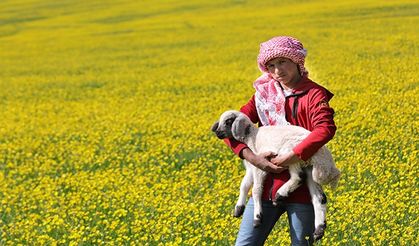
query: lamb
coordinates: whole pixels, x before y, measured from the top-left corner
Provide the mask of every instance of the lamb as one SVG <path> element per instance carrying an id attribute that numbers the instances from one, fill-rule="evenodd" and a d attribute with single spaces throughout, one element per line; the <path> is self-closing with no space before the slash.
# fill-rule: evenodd
<path id="1" fill-rule="evenodd" d="M 238 111 L 230 110 L 223 113 L 218 121 L 213 125 L 211 129 L 220 139 L 232 137 L 238 141 L 245 143 L 256 154 L 271 152 L 279 155 L 284 154 L 291 150 L 304 139 L 311 132 L 303 128 L 291 125 L 281 126 L 265 126 L 257 128 L 246 115 Z M 302 161 L 289 166 L 290 178 L 277 192 L 273 200 L 274 206 L 282 201 L 306 180 L 312 199 L 315 216 L 315 230 L 313 236 L 316 241 L 323 237 L 326 226 L 326 198 L 321 185 L 328 184 L 335 188 L 340 177 L 340 172 L 337 168 L 334 162 L 331 153 L 324 145 L 309 161 L 305 162 Z M 260 169 L 244 160 L 244 164 L 246 168 L 246 173 L 240 185 L 240 195 L 235 207 L 234 214 L 235 217 L 240 217 L 243 213 L 248 192 L 253 183 L 252 193 L 255 205 L 254 208 L 254 227 L 259 226 L 262 222 L 262 208 L 261 199 L 264 181 L 268 173 Z"/>

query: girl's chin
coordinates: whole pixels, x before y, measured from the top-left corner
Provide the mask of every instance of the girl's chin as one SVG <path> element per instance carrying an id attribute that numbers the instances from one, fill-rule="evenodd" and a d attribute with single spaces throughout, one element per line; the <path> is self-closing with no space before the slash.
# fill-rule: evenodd
<path id="1" fill-rule="evenodd" d="M 273 79 L 275 79 L 275 80 L 284 84 L 287 84 L 289 82 L 286 78 L 282 77 L 277 78 L 279 77 Z"/>
<path id="2" fill-rule="evenodd" d="M 275 76 L 275 79 L 279 81 L 283 81 L 287 80 L 287 76 Z"/>

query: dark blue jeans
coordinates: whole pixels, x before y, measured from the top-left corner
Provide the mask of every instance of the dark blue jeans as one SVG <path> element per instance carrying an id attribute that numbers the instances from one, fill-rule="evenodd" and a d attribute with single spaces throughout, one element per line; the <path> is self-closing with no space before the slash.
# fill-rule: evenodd
<path id="1" fill-rule="evenodd" d="M 256 228 L 253 227 L 253 215 L 254 203 L 252 198 L 250 198 L 246 206 L 236 241 L 236 246 L 249 245 L 263 245 L 269 234 L 277 221 L 283 213 L 287 212 L 290 227 L 291 245 L 313 245 L 313 239 L 312 235 L 314 230 L 314 212 L 312 204 L 308 204 L 290 203 L 281 205 L 277 207 L 273 206 L 272 201 L 263 201 L 262 207 L 263 215 L 262 225 Z"/>

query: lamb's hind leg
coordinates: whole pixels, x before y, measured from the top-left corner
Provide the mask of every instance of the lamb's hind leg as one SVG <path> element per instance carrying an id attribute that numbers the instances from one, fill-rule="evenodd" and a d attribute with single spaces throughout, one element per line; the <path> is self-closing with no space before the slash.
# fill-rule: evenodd
<path id="1" fill-rule="evenodd" d="M 254 202 L 254 219 L 253 226 L 256 227 L 260 226 L 262 222 L 262 216 L 263 218 L 262 209 L 262 202 L 263 184 L 267 173 L 255 167 L 253 170 L 254 173 L 253 178 L 253 185 L 252 194 Z"/>
<path id="2" fill-rule="evenodd" d="M 315 182 L 312 177 L 312 168 L 306 168 L 307 178 L 307 184 L 312 198 L 312 202 L 314 210 L 315 220 L 315 230 L 313 235 L 314 241 L 319 240 L 323 237 L 326 226 L 326 219 L 327 199 L 325 194 L 321 186 Z"/>
<path id="3" fill-rule="evenodd" d="M 246 173 L 243 179 L 242 180 L 240 187 L 240 193 L 239 198 L 235 206 L 235 209 L 233 215 L 235 217 L 239 217 L 243 214 L 248 193 L 253 182 L 253 175 L 252 170 L 247 166 L 252 164 L 250 164 L 246 165 L 246 163 L 245 163 L 246 169 Z"/>
<path id="4" fill-rule="evenodd" d="M 305 177 L 306 175 L 304 171 L 302 170 L 301 166 L 297 164 L 298 165 L 290 165 L 289 167 L 290 179 L 283 185 L 278 190 L 275 195 L 275 197 L 273 201 L 273 205 L 277 206 L 280 203 L 287 197 L 305 181 Z"/>

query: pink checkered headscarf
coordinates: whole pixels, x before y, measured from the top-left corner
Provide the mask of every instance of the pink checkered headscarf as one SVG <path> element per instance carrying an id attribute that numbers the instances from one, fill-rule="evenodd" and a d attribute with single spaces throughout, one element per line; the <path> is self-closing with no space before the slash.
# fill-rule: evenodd
<path id="1" fill-rule="evenodd" d="M 254 83 L 253 85 L 256 91 L 255 94 L 255 102 L 258 115 L 262 125 L 285 125 L 289 124 L 286 119 L 285 110 L 285 95 L 280 85 L 269 73 L 266 67 L 266 63 L 272 59 L 279 57 L 284 57 L 289 59 L 298 65 L 300 72 L 302 76 L 308 76 L 308 73 L 304 66 L 305 61 L 306 51 L 301 42 L 294 38 L 285 36 L 278 36 L 280 37 L 275 37 L 265 42 L 260 44 L 260 52 L 257 59 L 259 68 L 263 73 Z"/>
<path id="2" fill-rule="evenodd" d="M 307 76 L 308 73 L 304 66 L 306 56 L 307 52 L 300 41 L 292 37 L 284 36 L 278 36 L 260 44 L 260 51 L 257 60 L 260 71 L 267 73 L 266 63 L 271 60 L 275 58 L 282 57 L 288 58 L 299 66 L 300 71 L 301 75 Z"/>

